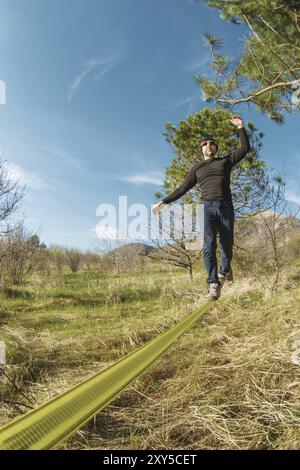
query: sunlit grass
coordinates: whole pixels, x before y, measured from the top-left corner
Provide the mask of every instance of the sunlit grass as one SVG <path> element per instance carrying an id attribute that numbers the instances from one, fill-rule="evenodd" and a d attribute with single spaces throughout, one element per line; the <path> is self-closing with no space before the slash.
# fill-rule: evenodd
<path id="1" fill-rule="evenodd" d="M 300 368 L 291 363 L 292 343 L 299 337 L 299 260 L 294 260 L 287 269 L 278 290 L 271 298 L 260 285 L 245 278 L 236 279 L 233 285 L 224 287 L 222 296 L 191 331 L 187 332 L 167 353 L 94 420 L 73 436 L 62 448 L 100 448 L 104 449 L 165 448 L 207 449 L 233 448 L 299 448 L 299 402 Z M 21 404 L 35 406 L 104 368 L 167 329 L 203 304 L 206 291 L 204 271 L 197 272 L 192 283 L 183 271 L 147 273 L 104 277 L 92 272 L 65 273 L 58 279 L 53 278 L 46 282 L 34 276 L 28 279 L 24 286 L 14 286 L 2 293 L 0 315 L 1 337 L 7 344 L 8 373 L 31 401 L 27 401 L 3 376 L 0 387 L 0 397 L 3 402 L 1 417 L 2 423 L 28 410 Z"/>

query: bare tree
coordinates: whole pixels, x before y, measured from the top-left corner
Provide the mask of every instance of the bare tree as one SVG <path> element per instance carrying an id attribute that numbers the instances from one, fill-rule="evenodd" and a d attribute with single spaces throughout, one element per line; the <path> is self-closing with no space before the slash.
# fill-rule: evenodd
<path id="1" fill-rule="evenodd" d="M 39 238 L 36 234 L 29 235 L 23 226 L 19 226 L 16 228 L 10 229 L 6 235 L 1 241 L 0 246 L 0 262 L 2 283 L 21 284 L 24 280 L 25 276 L 32 270 L 34 262 L 34 256 L 37 250 L 44 245 L 40 245 Z"/>
<path id="2" fill-rule="evenodd" d="M 51 262 L 53 263 L 59 276 L 62 274 L 63 266 L 67 263 L 65 249 L 59 246 L 53 245 L 52 244 L 48 250 L 48 251 Z"/>
<path id="3" fill-rule="evenodd" d="M 4 151 L 0 152 L 0 239 L 9 233 L 13 231 L 18 225 L 20 229 L 24 223 L 21 221 L 13 226 L 11 222 L 13 216 L 19 207 L 19 203 L 23 198 L 25 194 L 25 186 L 20 185 L 18 181 L 13 182 L 9 176 L 8 166 Z"/>
<path id="4" fill-rule="evenodd" d="M 78 272 L 82 258 L 82 252 L 76 249 L 65 249 L 66 257 L 66 263 L 70 268 L 73 273 L 74 273 Z"/>
<path id="5" fill-rule="evenodd" d="M 265 207 L 261 206 L 260 210 L 253 214 L 248 215 L 239 225 L 239 230 L 237 234 L 238 241 L 236 258 L 242 270 L 250 274 L 272 293 L 277 290 L 282 269 L 285 263 L 285 255 L 295 226 L 300 227 L 300 221 L 296 217 L 299 211 L 299 207 L 292 213 L 287 201 L 285 191 L 285 182 L 283 178 L 280 174 L 275 175 L 270 171 L 266 182 L 265 201 Z"/>
<path id="6" fill-rule="evenodd" d="M 49 251 L 45 245 L 43 244 L 36 252 L 34 257 L 33 266 L 33 270 L 38 273 L 45 279 L 45 278 L 49 278 L 51 274 L 50 259 Z"/>
<path id="7" fill-rule="evenodd" d="M 170 215 L 167 207 L 160 213 L 156 222 L 157 226 L 155 231 L 158 237 L 152 240 L 158 248 L 148 253 L 147 257 L 154 260 L 159 260 L 168 264 L 186 269 L 190 279 L 192 281 L 194 267 L 198 260 L 202 258 L 202 246 L 201 241 L 199 247 L 199 240 L 202 237 L 197 237 L 195 233 L 190 232 L 190 236 L 186 236 L 185 232 L 187 227 L 193 228 L 193 222 L 195 213 L 193 213 L 192 204 L 189 206 L 192 210 L 188 213 L 182 210 L 183 206 L 176 204 L 173 209 L 170 205 Z M 160 217 L 164 211 L 164 217 Z M 151 221 L 155 224 L 155 220 Z"/>

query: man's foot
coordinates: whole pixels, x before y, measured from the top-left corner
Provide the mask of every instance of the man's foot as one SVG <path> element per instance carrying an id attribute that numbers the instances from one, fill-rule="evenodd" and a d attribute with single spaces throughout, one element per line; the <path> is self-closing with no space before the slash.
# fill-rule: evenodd
<path id="1" fill-rule="evenodd" d="M 209 285 L 209 292 L 207 295 L 208 298 L 213 299 L 215 300 L 219 298 L 221 294 L 221 285 L 218 283 L 212 283 L 210 284 Z"/>
<path id="2" fill-rule="evenodd" d="M 218 273 L 218 277 L 222 288 L 223 286 L 225 281 L 233 281 L 233 277 L 232 268 L 230 268 L 229 272 L 225 274 Z"/>

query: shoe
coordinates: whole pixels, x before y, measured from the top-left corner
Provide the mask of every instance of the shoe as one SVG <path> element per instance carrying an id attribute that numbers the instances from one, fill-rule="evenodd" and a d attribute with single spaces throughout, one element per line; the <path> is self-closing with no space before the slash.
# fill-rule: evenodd
<path id="1" fill-rule="evenodd" d="M 220 280 L 221 287 L 223 287 L 225 281 L 233 281 L 233 277 L 232 268 L 230 268 L 229 272 L 225 274 L 223 274 L 219 273 L 218 276 L 219 282 Z"/>
<path id="2" fill-rule="evenodd" d="M 218 283 L 213 283 L 209 284 L 209 292 L 207 295 L 207 297 L 214 300 L 219 298 L 221 294 L 221 285 Z"/>

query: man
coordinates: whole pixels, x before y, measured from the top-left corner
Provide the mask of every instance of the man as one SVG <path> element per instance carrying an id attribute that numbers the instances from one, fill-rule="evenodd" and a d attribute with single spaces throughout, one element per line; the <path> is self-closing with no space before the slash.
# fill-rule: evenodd
<path id="1" fill-rule="evenodd" d="M 211 136 L 204 137 L 200 143 L 200 160 L 190 169 L 183 182 L 175 191 L 153 206 L 152 210 L 154 214 L 167 204 L 177 200 L 198 183 L 201 190 L 201 201 L 204 205 L 204 235 L 203 252 L 204 262 L 208 275 L 207 282 L 209 286 L 208 298 L 217 299 L 221 293 L 221 288 L 226 278 L 228 279 L 231 274 L 232 251 L 234 239 L 234 220 L 235 216 L 230 187 L 230 178 L 232 167 L 242 160 L 250 148 L 248 136 L 244 128 L 242 119 L 236 115 L 232 115 L 231 122 L 239 129 L 240 147 L 220 157 L 216 158 L 218 147 L 217 141 Z M 221 249 L 221 267 L 219 273 L 217 268 L 216 245 L 217 232 L 219 236 Z"/>

